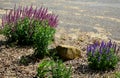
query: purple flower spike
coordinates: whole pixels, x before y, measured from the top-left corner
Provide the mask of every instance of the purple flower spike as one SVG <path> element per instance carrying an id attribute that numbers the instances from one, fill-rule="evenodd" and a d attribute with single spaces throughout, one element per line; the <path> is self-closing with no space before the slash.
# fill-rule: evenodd
<path id="1" fill-rule="evenodd" d="M 100 46 L 103 48 L 105 44 L 103 40 Z"/>
<path id="2" fill-rule="evenodd" d="M 112 44 L 111 39 L 107 44 L 108 47 L 111 47 Z"/>
<path id="3" fill-rule="evenodd" d="M 92 56 L 94 56 L 95 50 L 94 46 L 93 48 L 92 46 L 91 53 L 92 51 Z"/>
<path id="4" fill-rule="evenodd" d="M 98 44 L 100 43 L 96 41 L 94 44 L 96 46 L 100 45 Z"/>
<path id="5" fill-rule="evenodd" d="M 87 56 L 91 51 L 91 47 L 89 46 L 87 46 Z"/>
<path id="6" fill-rule="evenodd" d="M 15 24 L 18 20 L 23 19 L 27 17 L 31 19 L 37 20 L 41 21 L 41 22 L 45 20 L 49 22 L 47 23 L 52 27 L 57 27 L 58 23 L 58 16 L 57 16 L 53 14 L 48 13 L 47 9 L 48 11 L 48 9 L 41 7 L 42 8 L 37 8 L 37 6 L 34 10 L 32 6 L 28 7 L 28 6 L 21 8 L 23 7 L 19 6 L 18 9 L 16 9 L 16 5 L 15 4 L 14 10 L 10 10 L 10 12 L 3 17 L 5 18 L 2 18 L 2 26 L 5 27 L 3 26 L 7 24 L 14 23 Z"/>
<path id="7" fill-rule="evenodd" d="M 99 51 L 100 54 L 102 54 L 102 46 L 100 46 Z"/>
<path id="8" fill-rule="evenodd" d="M 110 48 L 109 47 L 105 49 L 108 49 L 106 50 L 106 54 L 108 54 L 110 52 Z"/>
<path id="9" fill-rule="evenodd" d="M 103 69 L 101 70 L 108 69 L 110 67 L 111 69 L 111 65 L 115 65 L 113 67 L 117 64 L 118 60 L 117 53 L 119 51 L 116 51 L 117 44 L 116 46 L 115 41 L 113 44 L 111 41 L 110 39 L 110 41 L 106 43 L 106 42 L 103 41 L 99 44 L 101 45 L 96 45 L 98 44 L 94 43 L 91 45 L 87 46 L 87 51 L 88 63 L 90 66 L 91 67 L 94 69 L 98 69 L 96 70 L 101 69 L 99 70 Z"/>
<path id="10" fill-rule="evenodd" d="M 111 40 L 107 43 L 106 44 L 103 40 L 100 45 L 96 43 L 93 44 L 88 46 L 87 49 L 87 53 L 92 52 L 92 56 L 93 55 L 97 52 L 99 52 L 100 56 L 101 55 L 106 53 L 107 55 L 111 50 L 111 49 L 115 50 L 113 51 L 116 52 L 116 44 L 114 43 L 112 44 Z"/>

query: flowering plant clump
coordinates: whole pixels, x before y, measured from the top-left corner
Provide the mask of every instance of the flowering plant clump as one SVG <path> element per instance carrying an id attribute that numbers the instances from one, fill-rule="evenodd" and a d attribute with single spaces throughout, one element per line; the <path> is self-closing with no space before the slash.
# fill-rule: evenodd
<path id="1" fill-rule="evenodd" d="M 2 25 L 3 33 L 8 39 L 12 41 L 16 41 L 21 44 L 26 44 L 33 43 L 33 41 L 32 37 L 34 33 L 35 28 L 37 25 L 42 26 L 47 26 L 44 24 L 48 23 L 48 26 L 52 28 L 53 28 L 57 27 L 58 21 L 58 16 L 57 16 L 53 14 L 48 13 L 47 9 L 42 7 L 41 8 L 37 8 L 36 6 L 35 10 L 31 5 L 30 7 L 26 6 L 27 7 L 23 7 L 19 6 L 16 10 L 16 5 L 13 10 L 11 10 L 6 14 L 3 16 L 2 17 Z"/>
<path id="2" fill-rule="evenodd" d="M 111 42 L 111 40 L 107 43 L 106 44 L 103 40 L 100 44 L 98 43 L 97 42 L 91 45 L 87 46 L 87 53 L 88 61 L 90 68 L 100 70 L 105 70 L 110 68 L 114 68 L 116 65 L 118 61 L 117 52 L 116 48 L 116 44 Z"/>

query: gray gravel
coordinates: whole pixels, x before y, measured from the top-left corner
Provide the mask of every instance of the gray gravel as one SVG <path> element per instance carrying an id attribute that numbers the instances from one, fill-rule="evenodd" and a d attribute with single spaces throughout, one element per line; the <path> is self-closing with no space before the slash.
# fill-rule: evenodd
<path id="1" fill-rule="evenodd" d="M 96 27 L 104 28 L 106 31 L 111 33 L 112 34 L 108 36 L 116 40 L 118 40 L 120 39 L 120 35 L 119 33 L 120 29 L 119 25 L 120 27 L 120 0 L 0 0 L 0 8 L 3 9 L 11 9 L 13 8 L 15 4 L 24 6 L 26 5 L 30 6 L 31 4 L 35 6 L 41 6 L 48 7 L 50 11 L 52 11 L 54 13 L 59 15 L 60 22 L 59 23 L 59 27 L 63 27 L 68 29 L 72 28 L 79 29 L 82 31 L 87 32 L 97 32 L 99 31 L 93 28 Z M 1 17 L 1 13 L 0 15 Z"/>

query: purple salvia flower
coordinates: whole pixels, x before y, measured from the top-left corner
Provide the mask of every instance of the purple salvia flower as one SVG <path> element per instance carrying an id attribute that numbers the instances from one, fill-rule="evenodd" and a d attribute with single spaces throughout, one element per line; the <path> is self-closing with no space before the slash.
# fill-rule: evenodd
<path id="1" fill-rule="evenodd" d="M 22 7 L 20 5 L 18 9 L 17 8 L 18 14 L 18 20 L 21 16 L 22 10 Z"/>
<path id="2" fill-rule="evenodd" d="M 92 56 L 94 56 L 95 50 L 95 49 L 92 45 L 91 48 Z"/>
<path id="3" fill-rule="evenodd" d="M 44 8 L 43 8 L 40 15 L 41 20 L 44 20 L 45 14 L 44 14 L 46 9 Z"/>
<path id="4" fill-rule="evenodd" d="M 17 9 L 16 16 L 16 20 L 20 19 L 19 18 L 19 9 Z"/>
<path id="5" fill-rule="evenodd" d="M 112 45 L 111 39 L 107 44 L 108 47 L 111 47 Z"/>
<path id="6" fill-rule="evenodd" d="M 52 26 L 55 27 L 56 22 L 56 18 L 55 20 L 56 16 L 54 16 L 54 19 L 52 23 L 53 23 Z"/>
<path id="7" fill-rule="evenodd" d="M 59 24 L 57 23 L 58 21 L 58 14 L 55 18 L 54 23 L 54 27 L 55 27 Z"/>
<path id="8" fill-rule="evenodd" d="M 11 22 L 12 20 L 14 24 L 15 22 L 14 16 L 11 16 Z"/>
<path id="9" fill-rule="evenodd" d="M 105 48 L 107 49 L 106 52 L 107 55 L 110 51 L 110 47 Z"/>
<path id="10" fill-rule="evenodd" d="M 33 11 L 33 9 L 32 4 L 30 8 L 28 11 L 28 17 L 31 18 Z"/>
<path id="11" fill-rule="evenodd" d="M 28 6 L 26 6 L 25 10 L 25 14 L 27 17 L 28 13 Z"/>
<path id="12" fill-rule="evenodd" d="M 97 45 L 95 42 L 94 44 L 87 46 L 87 56 L 88 56 L 88 61 L 95 63 L 93 61 L 90 60 L 93 58 L 93 59 L 98 59 L 96 62 L 98 61 L 98 65 L 101 62 L 102 62 L 101 59 L 103 59 L 103 61 L 105 60 L 105 61 L 108 61 L 108 62 L 111 61 L 112 58 L 112 53 L 111 53 L 112 52 L 112 49 L 115 50 L 116 53 L 116 45 L 115 42 L 112 44 L 112 42 L 110 41 L 108 43 L 106 43 L 103 40 L 100 45 Z M 88 55 L 88 53 L 90 49 L 89 48 L 90 47 L 91 48 L 91 53 L 93 57 L 91 57 L 91 55 Z M 102 57 L 105 57 L 105 58 L 102 58 Z M 95 53 L 96 51 L 97 53 Z M 89 58 L 91 58 L 89 59 Z M 98 52 L 99 52 L 99 53 Z M 94 57 L 94 58 L 93 57 Z M 114 59 L 114 58 L 113 59 Z"/>
<path id="13" fill-rule="evenodd" d="M 101 46 L 103 52 L 105 52 L 107 49 L 107 43 L 106 45 L 105 41 L 103 46 Z"/>
<path id="14" fill-rule="evenodd" d="M 102 54 L 102 49 L 103 51 L 102 46 L 100 46 L 99 51 L 100 54 Z"/>
<path id="15" fill-rule="evenodd" d="M 33 17 L 35 20 L 35 16 L 37 12 L 37 6 L 36 8 L 33 12 Z"/>
<path id="16" fill-rule="evenodd" d="M 104 41 L 102 41 L 101 46 L 100 44 L 101 48 L 103 48 L 105 44 L 104 45 Z"/>
<path id="17" fill-rule="evenodd" d="M 94 50 L 95 50 L 97 46 L 94 44 L 92 46 Z"/>
<path id="18" fill-rule="evenodd" d="M 97 47 L 99 45 L 98 41 L 97 41 L 94 43 Z"/>
<path id="19" fill-rule="evenodd" d="M 87 46 L 87 56 L 91 51 L 91 47 L 89 46 Z"/>
<path id="20" fill-rule="evenodd" d="M 38 17 L 40 18 L 37 19 L 42 20 L 42 11 L 41 9 L 38 13 Z"/>
<path id="21" fill-rule="evenodd" d="M 12 10 L 11 9 L 8 15 L 8 19 L 7 17 L 8 20 L 8 23 L 12 22 L 11 21 Z"/>
<path id="22" fill-rule="evenodd" d="M 52 14 L 49 19 L 49 25 L 54 27 L 53 23 L 54 19 L 54 15 Z"/>
<path id="23" fill-rule="evenodd" d="M 36 18 L 41 19 L 41 18 L 42 6 L 41 8 L 39 8 L 38 12 L 37 10 Z"/>
<path id="24" fill-rule="evenodd" d="M 43 19 L 47 19 L 45 18 L 46 16 L 48 11 L 47 10 L 49 9 L 45 9 L 44 11 L 44 15 Z"/>
<path id="25" fill-rule="evenodd" d="M 19 6 L 19 14 L 20 16 L 18 17 L 21 17 L 22 11 L 22 6 Z"/>
<path id="26" fill-rule="evenodd" d="M 4 27 L 5 23 L 7 24 L 11 23 L 15 24 L 19 19 L 24 19 L 25 17 L 29 17 L 31 19 L 42 21 L 46 20 L 47 22 L 48 20 L 48 24 L 52 27 L 56 27 L 58 23 L 58 16 L 56 16 L 53 14 L 48 14 L 47 11 L 48 13 L 47 9 L 40 7 L 42 8 L 37 9 L 37 6 L 36 9 L 33 9 L 32 5 L 29 9 L 28 6 L 21 8 L 23 7 L 19 6 L 18 9 L 16 9 L 16 5 L 15 4 L 14 10 L 10 10 L 10 12 L 3 17 L 5 18 L 1 20 L 3 21 L 2 24 Z"/>
<path id="27" fill-rule="evenodd" d="M 51 14 L 47 14 L 46 17 L 46 19 L 49 19 Z"/>

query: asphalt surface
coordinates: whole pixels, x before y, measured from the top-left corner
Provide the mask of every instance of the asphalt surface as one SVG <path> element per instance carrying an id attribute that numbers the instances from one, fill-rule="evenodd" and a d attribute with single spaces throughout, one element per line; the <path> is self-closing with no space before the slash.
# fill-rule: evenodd
<path id="1" fill-rule="evenodd" d="M 97 33 L 98 32 L 104 32 L 104 33 L 108 32 L 112 34 L 108 37 L 115 39 L 116 40 L 120 40 L 120 7 L 120 0 L 0 0 L 0 9 L 12 9 L 16 3 L 17 6 L 21 5 L 24 6 L 29 6 L 31 5 L 39 7 L 41 6 L 46 7 L 51 11 L 54 13 L 59 15 L 59 26 L 57 27 L 63 27 L 67 29 L 69 31 L 70 28 L 79 29 L 81 30 L 79 31 L 89 32 L 93 32 Z M 104 30 L 99 31 L 99 28 L 101 28 Z"/>

